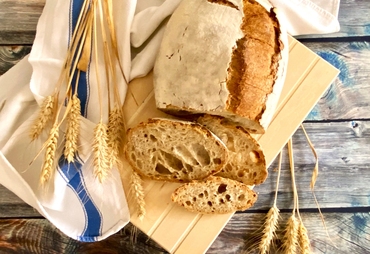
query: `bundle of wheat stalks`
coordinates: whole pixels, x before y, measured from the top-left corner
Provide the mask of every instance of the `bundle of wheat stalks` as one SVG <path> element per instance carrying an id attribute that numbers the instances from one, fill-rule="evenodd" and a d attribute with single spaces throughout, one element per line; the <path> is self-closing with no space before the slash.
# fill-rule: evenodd
<path id="1" fill-rule="evenodd" d="M 293 145 L 291 138 L 288 143 L 288 148 L 293 194 L 293 208 L 292 213 L 287 222 L 282 241 L 282 245 L 280 249 L 283 253 L 290 254 L 300 253 L 305 254 L 311 253 L 310 242 L 306 227 L 304 226 L 302 218 L 299 211 L 299 201 L 297 188 L 295 178 L 294 168 Z M 279 185 L 281 167 L 282 157 L 282 151 L 280 154 L 278 172 L 275 194 L 273 205 L 267 213 L 258 247 L 259 253 L 264 254 L 269 253 L 272 243 L 277 237 L 276 230 L 277 232 L 280 216 L 280 211 L 277 206 L 277 196 Z M 315 150 L 305 130 L 303 125 L 301 125 L 303 131 L 306 136 L 308 142 L 316 159 L 316 163 L 314 169 L 310 187 L 312 191 L 324 226 L 327 233 L 325 222 L 313 191 L 318 173 L 318 158 Z"/>
<path id="2" fill-rule="evenodd" d="M 64 135 L 64 156 L 68 163 L 73 163 L 78 153 L 80 130 L 81 111 L 78 90 L 78 81 L 82 72 L 86 72 L 92 59 L 94 59 L 100 114 L 100 120 L 94 130 L 94 138 L 92 146 L 94 157 L 94 174 L 100 183 L 107 178 L 112 167 L 119 166 L 119 155 L 123 149 L 123 135 L 126 130 L 117 80 L 118 75 L 122 75 L 123 79 L 127 82 L 122 68 L 118 50 L 114 25 L 112 0 L 85 0 L 72 35 L 63 67 L 53 93 L 45 98 L 38 115 L 33 124 L 30 131 L 30 137 L 32 141 L 37 140 L 43 131 L 49 131 L 48 139 L 44 142 L 41 150 L 45 152 L 40 181 L 41 186 L 45 185 L 53 176 L 56 164 L 56 150 L 58 146 L 59 131 L 61 124 L 65 122 L 66 128 Z M 104 71 L 98 68 L 98 58 L 104 58 Z M 103 89 L 107 89 L 108 98 L 105 102 L 101 94 Z M 103 115 L 109 115 L 108 123 L 103 122 Z M 103 112 L 103 103 L 108 106 L 108 112 Z M 103 48 L 103 52 L 99 52 L 98 48 Z M 116 66 L 119 66 L 118 74 Z"/>

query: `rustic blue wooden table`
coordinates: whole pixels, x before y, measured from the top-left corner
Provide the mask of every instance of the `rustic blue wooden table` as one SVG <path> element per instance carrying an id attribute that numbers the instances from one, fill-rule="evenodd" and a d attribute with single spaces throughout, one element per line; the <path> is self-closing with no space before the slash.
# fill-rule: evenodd
<path id="1" fill-rule="evenodd" d="M 316 194 L 323 213 L 331 240 L 329 240 L 323 227 L 313 198 L 309 188 L 312 170 L 315 162 L 301 129 L 293 135 L 296 178 L 299 192 L 301 214 L 309 234 L 313 253 L 370 253 L 370 81 L 370 0 L 341 0 L 339 16 L 341 31 L 335 34 L 304 36 L 297 38 L 303 43 L 341 71 L 337 78 L 307 118 L 304 125 L 319 155 L 320 172 L 316 187 Z M 118 233 L 101 242 L 91 243 L 81 243 L 69 238 L 64 235 L 34 210 L 5 188 L 0 185 L 0 253 L 166 253 L 163 249 L 141 232 L 137 233 L 135 243 L 131 238 L 134 227 L 130 224 Z M 0 0 L 0 75 L 4 73 L 30 51 L 35 33 L 36 25 L 44 4 L 44 0 Z M 266 183 L 256 188 L 259 193 L 259 200 L 253 208 L 243 213 L 236 213 L 210 248 L 208 253 L 241 253 L 254 245 L 256 231 L 261 227 L 265 214 L 272 205 L 276 175 L 276 162 L 269 168 L 270 176 Z M 282 212 L 282 222 L 286 221 L 293 207 L 288 158 L 284 156 L 282 175 L 278 198 L 278 206 Z"/>

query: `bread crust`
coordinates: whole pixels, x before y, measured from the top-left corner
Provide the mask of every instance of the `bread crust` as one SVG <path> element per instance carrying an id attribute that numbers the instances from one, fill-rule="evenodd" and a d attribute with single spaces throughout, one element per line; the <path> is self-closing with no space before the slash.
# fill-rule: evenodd
<path id="1" fill-rule="evenodd" d="M 155 180 L 161 180 L 175 182 L 188 182 L 195 179 L 202 179 L 219 172 L 228 160 L 228 152 L 225 146 L 218 137 L 217 137 L 206 128 L 196 123 L 171 119 L 163 119 L 155 118 L 141 123 L 134 128 L 130 128 L 127 132 L 127 142 L 125 146 L 125 155 L 132 168 L 141 176 Z"/>
<path id="2" fill-rule="evenodd" d="M 257 199 L 257 194 L 246 185 L 237 181 L 217 176 L 213 176 L 201 181 L 194 181 L 182 185 L 173 192 L 171 197 L 172 201 L 192 212 L 195 212 L 203 214 L 222 214 L 245 210 L 253 206 Z"/>
<path id="3" fill-rule="evenodd" d="M 251 133 L 264 133 L 272 118 L 280 95 L 285 77 L 287 62 L 287 45 L 286 32 L 282 28 L 274 8 L 267 10 L 256 1 L 252 0 L 235 1 L 225 4 L 221 1 L 193 0 L 183 0 L 179 7 L 172 16 L 168 24 L 154 68 L 154 88 L 157 107 L 165 112 L 178 115 L 206 113 L 226 117 L 248 129 Z"/>

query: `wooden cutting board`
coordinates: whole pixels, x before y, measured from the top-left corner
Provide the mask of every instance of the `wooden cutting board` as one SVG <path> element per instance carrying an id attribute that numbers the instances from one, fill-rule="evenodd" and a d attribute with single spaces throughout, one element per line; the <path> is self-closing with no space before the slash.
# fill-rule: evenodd
<path id="1" fill-rule="evenodd" d="M 168 251 L 172 253 L 204 253 L 222 230 L 233 214 L 219 215 L 203 215 L 187 212 L 184 208 L 172 203 L 170 197 L 172 192 L 180 184 L 172 183 L 167 183 L 149 180 L 144 181 L 146 208 L 147 214 L 143 221 L 139 220 L 130 196 L 129 178 L 131 169 L 128 163 L 124 162 L 123 184 L 128 198 L 131 216 L 131 222 Z M 278 106 L 273 120 L 265 134 L 261 135 L 255 135 L 265 152 L 268 167 L 320 98 L 337 75 L 340 72 L 296 40 L 290 36 L 289 41 L 290 54 L 286 80 Z M 155 106 L 152 78 L 152 73 L 147 76 L 130 82 L 124 108 L 125 116 L 129 128 L 151 117 L 166 117 L 167 115 L 157 110 Z"/>

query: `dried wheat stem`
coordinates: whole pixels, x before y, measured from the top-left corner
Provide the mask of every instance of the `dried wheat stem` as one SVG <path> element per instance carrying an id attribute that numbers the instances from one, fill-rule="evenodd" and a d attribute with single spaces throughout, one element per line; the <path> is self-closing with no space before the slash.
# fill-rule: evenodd
<path id="1" fill-rule="evenodd" d="M 298 235 L 299 239 L 299 243 L 300 249 L 302 254 L 309 254 L 311 253 L 309 237 L 308 238 L 307 230 L 302 221 L 299 224 Z"/>
<path id="2" fill-rule="evenodd" d="M 142 184 L 142 180 L 140 176 L 134 171 L 132 171 L 131 180 L 131 191 L 135 192 L 134 193 L 135 201 L 137 206 L 138 212 L 138 216 L 141 221 L 143 220 L 146 214 L 145 204 L 144 193 Z"/>
<path id="3" fill-rule="evenodd" d="M 298 236 L 299 222 L 294 214 L 292 214 L 288 221 L 286 230 L 283 239 L 283 245 L 284 253 L 289 254 L 295 254 L 297 253 L 298 241 Z"/>
<path id="4" fill-rule="evenodd" d="M 44 100 L 42 104 L 37 118 L 35 119 L 30 131 L 29 135 L 32 141 L 36 140 L 44 129 L 49 121 L 52 120 L 54 113 L 54 96 L 50 95 L 52 96 L 47 96 Z"/>
<path id="5" fill-rule="evenodd" d="M 95 127 L 94 132 L 93 150 L 94 154 L 94 174 L 95 176 L 99 181 L 101 183 L 105 180 L 108 175 L 110 167 L 109 166 L 109 161 L 107 139 L 107 125 L 102 123 L 103 122 L 99 122 L 99 124 Z"/>
<path id="6" fill-rule="evenodd" d="M 279 185 L 281 169 L 282 160 L 282 156 L 283 152 L 281 150 L 279 158 L 278 172 L 275 192 L 274 203 L 272 207 L 270 209 L 266 216 L 266 219 L 264 224 L 264 228 L 262 232 L 263 234 L 258 248 L 259 248 L 260 253 L 263 254 L 268 253 L 269 251 L 270 246 L 273 240 L 276 236 L 276 231 L 278 226 L 279 214 L 280 212 L 276 205 L 277 200 L 277 196 Z"/>
<path id="7" fill-rule="evenodd" d="M 72 105 L 67 117 L 67 125 L 65 138 L 66 140 L 65 144 L 64 155 L 67 160 L 69 163 L 74 162 L 74 157 L 77 150 L 78 145 L 77 144 L 78 138 L 80 131 L 80 111 L 81 113 L 80 101 L 76 94 L 74 94 L 71 100 Z"/>
<path id="8" fill-rule="evenodd" d="M 263 235 L 260 242 L 259 246 L 259 250 L 261 254 L 265 254 L 269 252 L 269 249 L 271 244 L 273 240 L 276 235 L 276 231 L 278 226 L 279 214 L 280 213 L 279 209 L 275 206 L 272 206 L 266 216 L 266 219 L 264 224 Z"/>
<path id="9" fill-rule="evenodd" d="M 54 172 L 53 170 L 55 157 L 55 153 L 56 151 L 59 134 L 59 127 L 56 123 L 54 125 L 50 132 L 48 140 L 46 142 L 46 147 L 43 166 L 42 168 L 40 180 L 41 186 L 43 186 L 52 176 Z"/>
<path id="10" fill-rule="evenodd" d="M 120 164 L 119 155 L 123 149 L 123 142 L 124 126 L 123 113 L 120 107 L 116 106 L 110 113 L 109 117 L 108 128 L 108 143 L 109 153 L 110 167 L 117 166 Z"/>

